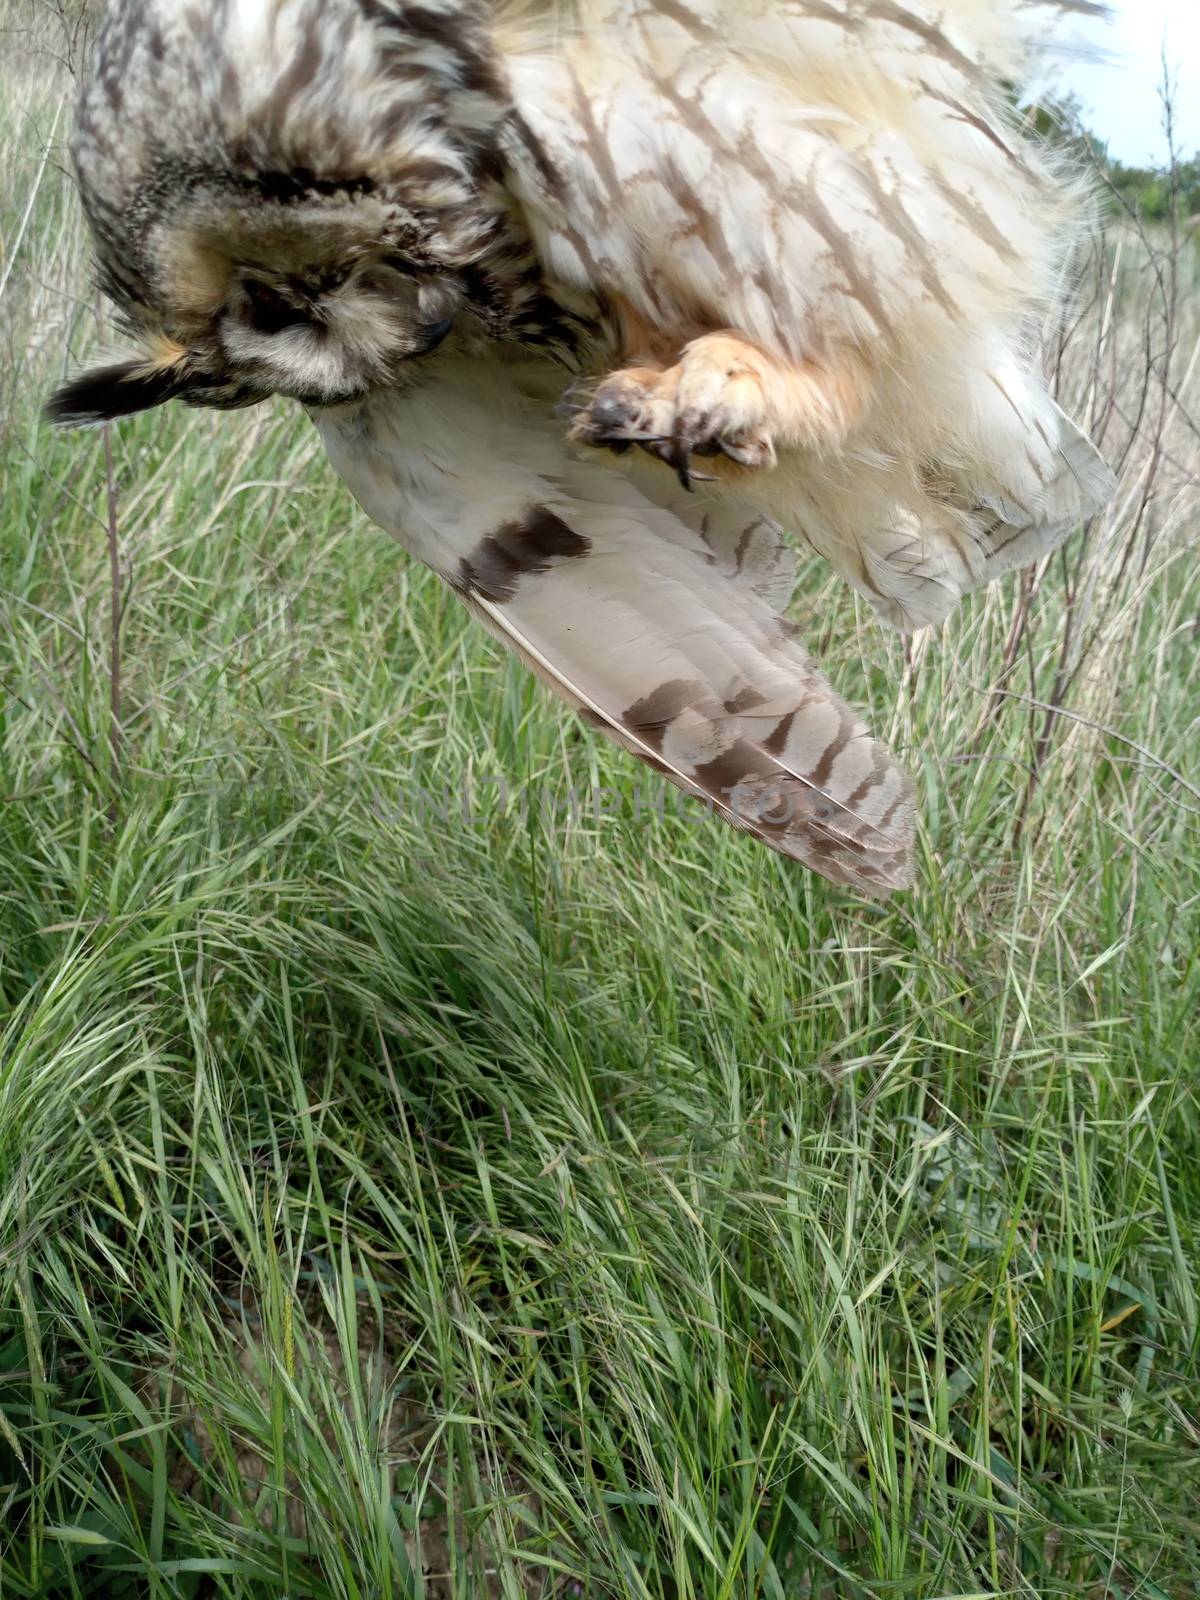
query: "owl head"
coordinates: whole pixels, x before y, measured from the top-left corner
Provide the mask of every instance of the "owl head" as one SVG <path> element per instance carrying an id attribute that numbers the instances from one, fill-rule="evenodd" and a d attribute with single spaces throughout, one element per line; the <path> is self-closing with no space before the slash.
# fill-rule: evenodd
<path id="1" fill-rule="evenodd" d="M 74 154 L 82 199 L 95 241 L 102 285 L 140 349 L 132 358 L 85 374 L 61 389 L 48 406 L 52 419 L 69 425 L 109 420 L 178 397 L 191 404 L 232 408 L 280 393 L 312 406 L 337 404 L 404 379 L 447 336 L 463 306 L 478 302 L 482 267 L 504 229 L 502 190 L 490 175 L 504 98 L 473 3 L 388 4 L 388 0 L 213 0 L 201 7 L 175 0 L 115 0 L 100 35 L 78 115 Z"/>

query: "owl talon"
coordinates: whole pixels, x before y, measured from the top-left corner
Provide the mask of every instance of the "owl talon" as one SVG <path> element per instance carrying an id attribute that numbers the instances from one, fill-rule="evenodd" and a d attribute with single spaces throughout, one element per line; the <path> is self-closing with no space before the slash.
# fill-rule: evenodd
<path id="1" fill-rule="evenodd" d="M 679 440 L 672 440 L 662 452 L 662 459 L 673 468 L 683 488 L 690 492 L 693 486 L 690 464 L 690 453 L 686 444 Z"/>
<path id="2" fill-rule="evenodd" d="M 574 403 L 570 436 L 590 445 L 624 453 L 633 443 L 670 466 L 686 490 L 699 481 L 713 481 L 712 475 L 694 471 L 690 457 L 723 458 L 745 469 L 774 465 L 775 452 L 763 411 L 761 385 L 747 381 L 746 368 L 732 361 L 727 348 L 732 342 L 722 335 L 694 341 L 676 366 L 665 369 L 631 367 L 609 374 L 587 399 L 576 390 L 566 396 L 569 410 Z"/>
<path id="3" fill-rule="evenodd" d="M 694 472 L 691 467 L 689 450 L 686 442 L 677 438 L 648 436 L 638 441 L 643 449 L 672 468 L 684 489 L 690 491 L 695 481 L 713 481 L 712 475 Z"/>

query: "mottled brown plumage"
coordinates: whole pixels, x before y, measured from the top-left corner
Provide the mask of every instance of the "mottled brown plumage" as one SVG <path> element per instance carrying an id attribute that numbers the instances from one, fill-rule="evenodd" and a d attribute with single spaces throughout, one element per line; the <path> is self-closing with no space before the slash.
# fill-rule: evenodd
<path id="1" fill-rule="evenodd" d="M 1011 0 L 232 0 L 115 0 L 81 104 L 75 158 L 105 284 L 147 355 L 69 384 L 51 406 L 59 421 L 96 421 L 171 399 L 229 407 L 279 392 L 305 403 L 353 494 L 593 725 L 774 848 L 871 893 L 909 880 L 912 807 L 904 774 L 813 668 L 781 615 L 791 572 L 776 522 L 801 533 L 896 626 L 939 623 L 964 592 L 1048 550 L 1110 493 L 1108 470 L 1044 390 L 1030 348 L 1033 320 L 1052 297 L 1079 212 L 1079 187 L 1011 123 L 1000 85 L 1022 72 L 1031 7 Z M 1042 12 L 1094 12 L 1087 0 L 1060 0 Z"/>

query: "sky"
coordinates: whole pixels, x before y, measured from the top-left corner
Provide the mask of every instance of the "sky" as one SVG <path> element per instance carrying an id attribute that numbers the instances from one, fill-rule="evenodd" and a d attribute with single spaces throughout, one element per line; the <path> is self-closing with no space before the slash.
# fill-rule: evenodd
<path id="1" fill-rule="evenodd" d="M 1107 0 L 1114 16 L 1108 25 L 1091 22 L 1066 30 L 1066 36 L 1101 44 L 1105 58 L 1086 62 L 1075 56 L 1060 57 L 1051 74 L 1056 86 L 1076 93 L 1085 107 L 1085 119 L 1095 134 L 1108 142 L 1111 154 L 1130 165 L 1162 162 L 1166 154 L 1158 89 L 1161 79 L 1161 52 L 1165 36 L 1170 67 L 1178 76 L 1176 143 L 1184 156 L 1200 152 L 1200 0 Z"/>

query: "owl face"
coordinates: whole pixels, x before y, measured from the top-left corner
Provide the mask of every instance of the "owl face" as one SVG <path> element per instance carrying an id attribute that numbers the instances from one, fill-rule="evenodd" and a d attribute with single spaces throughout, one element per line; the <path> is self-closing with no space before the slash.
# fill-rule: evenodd
<path id="1" fill-rule="evenodd" d="M 229 0 L 194 7 L 177 0 L 110 0 L 79 110 L 74 149 L 81 197 L 95 236 L 103 286 L 146 354 L 76 381 L 51 401 L 50 416 L 66 424 L 100 421 L 178 397 L 192 404 L 229 407 L 280 393 L 311 406 L 330 405 L 411 381 L 423 357 L 443 339 L 468 298 L 491 314 L 494 298 L 477 269 L 504 229 L 494 176 L 496 130 L 505 113 L 502 87 L 491 67 L 479 0 L 399 7 L 362 0 L 290 0 L 286 6 Z"/>
<path id="2" fill-rule="evenodd" d="M 366 234 L 356 243 L 351 218 L 306 219 L 300 207 L 299 216 L 278 218 L 269 230 L 204 238 L 191 246 L 197 269 L 166 313 L 167 331 L 174 329 L 192 350 L 204 352 L 217 378 L 259 394 L 281 394 L 315 406 L 342 402 L 378 388 L 403 383 L 406 364 L 434 349 L 450 331 L 462 294 L 454 276 L 421 259 L 421 252 Z M 206 304 L 196 305 L 196 285 L 203 280 L 211 286 Z"/>
<path id="3" fill-rule="evenodd" d="M 289 202 L 247 201 L 210 193 L 177 210 L 142 241 L 143 278 L 135 292 L 112 271 L 105 275 L 125 322 L 148 349 L 144 357 L 79 378 L 52 401 L 51 414 L 66 424 L 106 420 L 177 397 L 193 404 L 229 408 L 280 394 L 312 407 L 343 403 L 379 388 L 402 386 L 416 376 L 412 364 L 435 349 L 450 332 L 464 298 L 460 277 L 433 259 L 411 226 L 398 226 L 384 207 L 362 196 L 302 198 Z"/>

